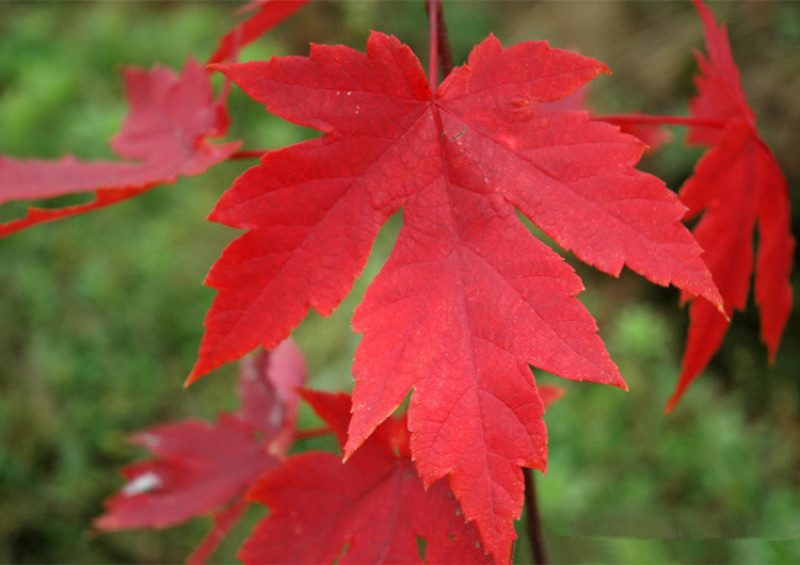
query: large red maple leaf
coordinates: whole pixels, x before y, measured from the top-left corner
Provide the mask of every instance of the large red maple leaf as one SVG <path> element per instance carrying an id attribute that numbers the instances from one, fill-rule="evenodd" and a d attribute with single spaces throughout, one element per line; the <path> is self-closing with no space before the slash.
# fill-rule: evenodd
<path id="1" fill-rule="evenodd" d="M 191 563 L 203 563 L 245 510 L 244 493 L 262 473 L 278 465 L 287 452 L 294 434 L 297 406 L 296 388 L 305 382 L 305 364 L 302 355 L 292 342 L 286 341 L 272 351 L 259 353 L 243 360 L 240 367 L 239 390 L 243 405 L 233 414 L 223 414 L 215 424 L 192 420 L 163 425 L 133 434 L 132 441 L 154 453 L 156 458 L 125 467 L 122 472 L 128 482 L 120 492 L 105 501 L 107 512 L 95 521 L 96 528 L 107 531 L 140 528 L 159 528 L 177 524 L 201 514 L 212 513 L 214 528 L 190 559 Z"/>
<path id="2" fill-rule="evenodd" d="M 0 225 L 0 237 L 40 223 L 97 209 L 130 198 L 161 184 L 174 183 L 181 175 L 197 175 L 231 156 L 240 143 L 234 142 L 218 145 L 210 144 L 206 138 L 222 136 L 227 131 L 228 119 L 223 99 L 215 100 L 207 72 L 193 60 L 189 60 L 180 76 L 164 67 L 156 67 L 149 72 L 136 69 L 125 70 L 125 81 L 130 110 L 119 133 L 111 142 L 112 149 L 127 162 L 81 162 L 68 155 L 57 161 L 0 157 L 0 204 L 14 200 L 36 200 L 77 193 L 95 192 L 95 199 L 87 203 L 52 209 L 30 208 L 27 216 Z"/>
<path id="3" fill-rule="evenodd" d="M 727 318 L 702 298 L 695 299 L 690 306 L 690 324 L 682 370 L 676 390 L 668 401 L 667 410 L 673 409 L 691 382 L 702 372 L 718 349 L 727 331 L 733 311 L 745 309 L 753 268 L 753 233 L 758 223 L 759 248 L 755 277 L 755 293 L 761 316 L 761 335 L 768 348 L 770 360 L 774 358 L 791 309 L 792 291 L 789 279 L 793 260 L 794 242 L 790 230 L 790 209 L 787 182 L 774 155 L 758 134 L 754 115 L 746 101 L 724 27 L 717 26 L 711 13 L 705 5 L 696 1 L 695 5 L 703 21 L 708 58 L 698 53 L 697 58 L 702 73 L 696 80 L 698 94 L 690 103 L 691 114 L 696 118 L 718 122 L 722 127 L 695 126 L 690 129 L 689 142 L 708 145 L 712 148 L 698 162 L 695 173 L 680 189 L 680 198 L 689 209 L 689 217 L 704 213 L 694 229 L 694 235 L 705 250 L 705 259 L 724 299 Z"/>
<path id="4" fill-rule="evenodd" d="M 634 169 L 644 144 L 608 124 L 591 121 L 584 112 L 543 111 L 539 105 L 565 97 L 607 69 L 598 61 L 549 47 L 545 42 L 525 42 L 506 49 L 489 36 L 433 93 L 417 58 L 395 38 L 373 32 L 365 54 L 346 47 L 312 46 L 310 57 L 290 57 L 221 67 L 224 73 L 270 111 L 295 123 L 322 131 L 324 137 L 265 154 L 260 165 L 245 172 L 219 202 L 209 219 L 248 231 L 228 247 L 205 281 L 219 291 L 206 320 L 207 331 L 190 381 L 262 344 L 269 347 L 284 338 L 312 307 L 325 316 L 337 307 L 363 268 L 375 235 L 387 218 L 402 208 L 405 221 L 392 255 L 368 291 L 353 320 L 354 329 L 365 334 L 356 353 L 353 416 L 346 453 L 349 457 L 414 388 L 409 414 L 412 453 L 427 485 L 448 474 L 468 519 L 475 522 L 487 549 L 500 561 L 507 560 L 523 498 L 522 465 L 545 469 L 546 445 L 543 409 L 528 364 L 571 379 L 626 386 L 596 333 L 595 321 L 575 297 L 583 289 L 580 280 L 562 258 L 528 232 L 516 216 L 515 207 L 564 248 L 605 272 L 618 275 L 625 265 L 660 285 L 672 284 L 717 303 L 721 301 L 695 241 L 680 221 L 685 209 L 660 180 Z"/>
<path id="5" fill-rule="evenodd" d="M 488 561 L 473 528 L 466 524 L 455 499 L 445 483 L 439 481 L 425 489 L 409 456 L 407 433 L 404 418 L 397 420 L 390 418 L 381 425 L 356 454 L 343 465 L 339 456 L 324 452 L 309 452 L 291 457 L 280 466 L 264 475 L 250 491 L 250 498 L 270 507 L 270 516 L 260 522 L 237 556 L 246 563 L 421 563 L 416 537 L 426 540 L 425 561 L 435 563 L 479 563 Z M 336 433 L 342 448 L 346 440 L 351 404 L 348 395 L 303 391 L 302 396 Z"/>

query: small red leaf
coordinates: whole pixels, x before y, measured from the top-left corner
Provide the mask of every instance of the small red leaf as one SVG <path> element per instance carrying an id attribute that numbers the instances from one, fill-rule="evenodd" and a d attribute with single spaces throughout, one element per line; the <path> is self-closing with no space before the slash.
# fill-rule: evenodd
<path id="1" fill-rule="evenodd" d="M 229 415 L 222 415 L 215 426 L 192 420 L 162 426 L 134 434 L 133 441 L 154 453 L 158 459 L 129 466 L 122 470 L 128 481 L 122 491 L 105 502 L 107 512 L 96 520 L 96 526 L 103 530 L 114 530 L 138 528 L 159 528 L 174 525 L 217 508 L 243 492 L 262 473 L 278 464 L 278 460 L 264 449 L 263 445 L 255 439 L 252 427 Z"/>
<path id="2" fill-rule="evenodd" d="M 243 12 L 257 10 L 253 15 L 222 37 L 217 48 L 208 61 L 208 63 L 220 63 L 234 60 L 241 49 L 286 19 L 310 0 L 257 0 L 249 3 L 239 10 Z"/>
<path id="3" fill-rule="evenodd" d="M 474 530 L 465 523 L 453 496 L 441 480 L 425 490 L 409 457 L 394 454 L 392 447 L 393 428 L 404 423 L 389 418 L 344 466 L 340 458 L 330 453 L 310 452 L 291 457 L 280 467 L 262 477 L 251 491 L 250 497 L 270 507 L 270 516 L 257 525 L 252 536 L 241 549 L 239 556 L 245 563 L 405 563 L 421 562 L 416 537 L 426 539 L 426 561 L 446 563 L 478 563 L 487 561 Z M 304 391 L 303 396 L 344 441 L 350 409 L 348 396 Z"/>
<path id="4" fill-rule="evenodd" d="M 128 162 L 80 162 L 68 155 L 57 162 L 31 159 L 18 160 L 0 156 L 0 204 L 13 200 L 35 200 L 76 193 L 95 192 L 95 199 L 90 202 L 58 209 L 30 209 L 28 216 L 0 225 L 0 237 L 7 235 L 36 224 L 100 208 L 134 196 L 161 184 L 175 182 L 179 176 L 200 174 L 211 166 L 228 158 L 238 146 L 238 142 L 214 146 L 206 138 L 224 135 L 228 124 L 223 101 L 214 101 L 208 74 L 195 62 L 189 59 L 180 77 L 167 68 L 157 67 L 148 72 L 132 69 L 125 70 L 126 88 L 130 109 L 121 131 L 112 141 L 112 148 Z"/>
<path id="5" fill-rule="evenodd" d="M 705 250 L 705 259 L 723 296 L 727 316 L 745 308 L 753 269 L 753 233 L 757 223 L 759 230 L 759 246 L 755 277 L 756 300 L 761 312 L 761 335 L 768 348 L 770 360 L 774 358 L 791 309 L 792 291 L 789 279 L 793 261 L 794 240 L 790 232 L 790 214 L 787 182 L 773 154 L 759 136 L 753 114 L 746 102 L 724 27 L 718 27 L 710 11 L 699 1 L 695 5 L 703 21 L 709 59 L 697 55 L 702 74 L 696 81 L 699 93 L 690 104 L 691 113 L 698 118 L 726 122 L 726 128 L 691 127 L 689 141 L 713 146 L 697 164 L 695 173 L 680 190 L 680 198 L 689 208 L 689 215 L 703 214 L 694 230 L 695 237 Z M 668 412 L 674 408 L 689 385 L 704 369 L 721 344 L 730 322 L 701 298 L 696 298 L 690 308 L 690 324 L 682 370 L 677 387 L 667 405 Z"/>

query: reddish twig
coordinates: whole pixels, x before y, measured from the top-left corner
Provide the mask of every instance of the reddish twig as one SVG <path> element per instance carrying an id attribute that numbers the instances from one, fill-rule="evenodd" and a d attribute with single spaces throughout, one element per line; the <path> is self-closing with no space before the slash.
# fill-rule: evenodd
<path id="1" fill-rule="evenodd" d="M 431 46 L 430 55 L 430 61 L 440 63 L 442 74 L 445 78 L 452 70 L 454 65 L 452 55 L 449 44 L 448 36 L 443 13 L 443 8 L 440 0 L 426 0 L 426 7 L 428 15 L 430 28 L 430 42 Z M 429 66 L 429 84 L 434 92 L 438 81 L 438 71 L 435 64 Z"/>
<path id="2" fill-rule="evenodd" d="M 690 117 L 629 114 L 623 115 L 610 115 L 592 116 L 592 119 L 617 124 L 640 124 L 663 125 L 679 125 L 725 129 L 729 122 L 718 120 L 705 119 Z"/>
<path id="3" fill-rule="evenodd" d="M 321 426 L 321 427 L 302 430 L 298 430 L 295 434 L 295 439 L 300 440 L 327 435 L 333 433 L 330 427 L 326 426 Z"/>
<path id="4" fill-rule="evenodd" d="M 438 14 L 441 10 L 440 0 L 426 0 L 426 4 L 428 16 L 429 24 L 429 86 L 432 96 L 435 96 L 438 83 L 438 70 L 437 66 L 438 58 L 438 45 L 439 41 L 438 26 L 439 19 Z"/>
<path id="5" fill-rule="evenodd" d="M 259 158 L 263 156 L 268 150 L 260 149 L 262 150 L 257 149 L 255 150 L 244 150 L 235 152 L 228 158 L 229 160 L 238 159 L 248 159 Z"/>

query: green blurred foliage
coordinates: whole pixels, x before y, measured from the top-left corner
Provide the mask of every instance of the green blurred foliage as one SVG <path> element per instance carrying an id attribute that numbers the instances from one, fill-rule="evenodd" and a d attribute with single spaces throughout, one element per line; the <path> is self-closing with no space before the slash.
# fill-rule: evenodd
<path id="1" fill-rule="evenodd" d="M 200 282 L 233 233 L 203 220 L 216 200 L 249 163 L 233 162 L 102 211 L 36 228 L 0 241 L 0 447 L 0 563 L 82 562 L 159 563 L 182 561 L 210 525 L 206 518 L 164 531 L 88 535 L 92 519 L 102 512 L 101 500 L 122 485 L 116 469 L 144 455 L 125 441 L 129 432 L 191 415 L 208 419 L 235 406 L 235 366 L 227 366 L 184 392 L 181 383 L 191 368 L 213 292 Z M 767 366 L 754 307 L 739 315 L 720 353 L 671 417 L 663 417 L 663 406 L 677 379 L 687 317 L 674 291 L 655 287 L 628 273 L 615 280 L 569 259 L 589 289 L 581 297 L 598 320 L 601 332 L 631 391 L 564 381 L 536 372 L 537 380 L 565 385 L 568 394 L 549 410 L 550 469 L 537 483 L 548 548 L 554 563 L 800 563 L 800 320 L 793 314 L 775 366 Z M 127 110 L 118 70 L 125 66 L 181 68 L 189 55 L 201 61 L 212 52 L 217 38 L 237 21 L 230 2 L 0 2 L 0 153 L 20 157 L 56 157 L 68 152 L 85 159 L 112 159 L 108 144 Z M 690 52 L 702 45 L 701 26 L 688 3 L 448 2 L 445 8 L 456 63 L 464 62 L 471 47 L 492 31 L 506 44 L 528 39 L 548 39 L 552 46 L 575 49 L 606 62 L 616 75 L 599 79 L 589 95 L 600 112 L 685 113 L 695 66 Z M 800 123 L 800 4 L 769 2 L 757 4 L 714 3 L 711 9 L 729 22 L 733 51 L 761 129 L 790 177 L 797 227 L 799 163 L 796 136 Z M 306 53 L 308 42 L 340 43 L 363 49 L 368 28 L 394 33 L 427 60 L 427 25 L 422 2 L 317 2 L 243 52 L 244 59 Z M 308 357 L 311 386 L 328 390 L 350 389 L 349 369 L 358 339 L 349 329 L 352 310 L 389 253 L 401 222 L 396 216 L 381 233 L 365 272 L 341 308 L 326 320 L 312 313 L 293 334 Z M 247 148 L 283 146 L 316 135 L 268 115 L 235 88 L 231 95 L 232 139 L 243 139 Z M 643 165 L 676 189 L 690 173 L 699 151 L 682 146 L 682 129 L 674 129 L 676 142 L 645 158 Z M 255 507 L 214 558 L 232 562 L 238 545 L 264 510 Z M 334 447 L 329 439 L 300 441 L 294 450 Z M 517 547 L 517 562 L 531 560 L 525 540 Z M 302 426 L 315 426 L 313 416 L 304 408 Z M 25 209 L 12 207 L 0 211 L 4 219 Z"/>

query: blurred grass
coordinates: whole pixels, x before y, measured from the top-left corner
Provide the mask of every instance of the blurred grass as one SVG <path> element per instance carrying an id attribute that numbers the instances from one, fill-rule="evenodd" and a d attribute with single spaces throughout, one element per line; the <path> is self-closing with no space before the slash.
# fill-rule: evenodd
<path id="1" fill-rule="evenodd" d="M 87 537 L 91 520 L 102 512 L 101 500 L 121 485 L 116 469 L 141 455 L 124 441 L 131 431 L 191 415 L 208 418 L 235 405 L 232 365 L 183 392 L 181 383 L 192 366 L 213 292 L 200 282 L 233 233 L 202 219 L 247 162 L 221 164 L 202 177 L 186 179 L 103 211 L 39 227 L 0 241 L 0 432 L 0 563 L 110 562 L 163 563 L 184 560 L 209 525 L 204 519 L 162 532 L 133 532 Z M 800 322 L 794 313 L 775 367 L 767 367 L 754 308 L 738 316 L 722 351 L 669 419 L 661 414 L 676 379 L 686 322 L 673 291 L 653 287 L 626 272 L 618 281 L 574 263 L 589 289 L 581 297 L 598 320 L 602 334 L 631 391 L 562 381 L 536 372 L 539 382 L 559 381 L 569 392 L 547 415 L 550 437 L 550 473 L 536 479 L 553 562 L 666 563 L 800 563 L 800 356 Z M 0 153 L 21 157 L 55 157 L 68 152 L 85 159 L 111 158 L 108 143 L 126 112 L 119 68 L 163 64 L 180 69 L 189 54 L 202 61 L 211 53 L 216 38 L 234 23 L 229 2 L 11 3 L 0 3 Z M 685 113 L 694 67 L 690 51 L 701 46 L 701 27 L 688 4 L 670 3 L 578 3 L 534 2 L 451 2 L 445 6 L 455 58 L 463 62 L 473 44 L 492 31 L 506 44 L 540 38 L 603 60 L 616 74 L 599 80 L 591 99 L 601 112 Z M 799 163 L 796 133 L 800 124 L 800 5 L 776 2 L 755 5 L 714 3 L 711 9 L 728 20 L 735 55 L 762 131 L 790 177 L 797 229 Z M 421 2 L 350 2 L 311 5 L 243 54 L 248 58 L 307 52 L 307 42 L 342 43 L 362 49 L 368 28 L 394 33 L 426 58 L 426 21 Z M 348 327 L 352 309 L 390 251 L 399 223 L 396 217 L 382 232 L 364 276 L 338 312 L 326 320 L 312 313 L 294 335 L 308 356 L 312 386 L 332 390 L 350 387 L 349 368 L 357 340 Z M 234 119 L 230 137 L 244 139 L 247 147 L 277 147 L 309 137 L 310 133 L 271 117 L 235 89 L 230 104 Z M 681 146 L 682 130 L 675 129 L 677 142 L 643 162 L 676 189 L 690 173 L 697 152 Z M 264 512 L 256 508 L 216 557 L 229 563 L 247 529 Z M 525 543 L 519 542 L 518 562 L 530 560 Z"/>

